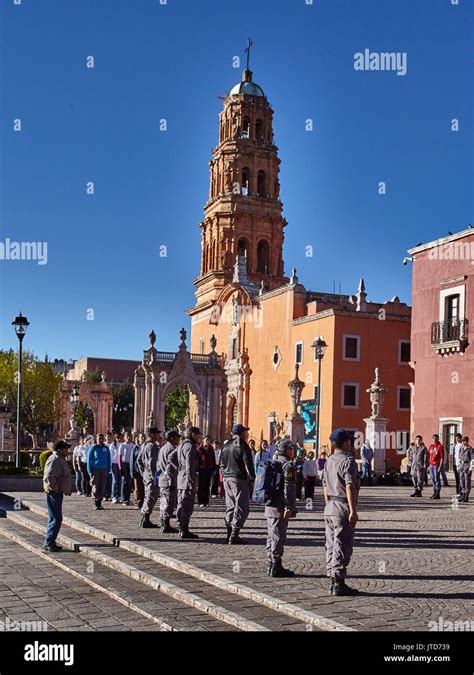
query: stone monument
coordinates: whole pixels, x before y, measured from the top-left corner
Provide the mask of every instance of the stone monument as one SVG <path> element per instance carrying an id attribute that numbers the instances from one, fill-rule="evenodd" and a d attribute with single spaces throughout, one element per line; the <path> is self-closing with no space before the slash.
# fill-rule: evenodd
<path id="1" fill-rule="evenodd" d="M 366 425 L 365 439 L 369 440 L 374 452 L 373 469 L 375 476 L 379 476 L 386 472 L 386 440 L 387 436 L 386 431 L 389 419 L 382 416 L 382 408 L 385 396 L 388 390 L 384 387 L 380 379 L 380 369 L 375 367 L 375 379 L 370 388 L 366 390 L 369 394 L 371 405 L 371 417 L 363 419 Z"/>
<path id="2" fill-rule="evenodd" d="M 295 378 L 288 383 L 292 405 L 292 411 L 290 415 L 285 418 L 285 435 L 294 443 L 298 443 L 302 448 L 304 441 L 304 427 L 305 425 L 303 417 L 299 414 L 298 409 L 300 405 L 302 391 L 305 385 L 303 381 L 300 380 L 298 374 L 299 368 L 299 364 L 295 364 Z"/>

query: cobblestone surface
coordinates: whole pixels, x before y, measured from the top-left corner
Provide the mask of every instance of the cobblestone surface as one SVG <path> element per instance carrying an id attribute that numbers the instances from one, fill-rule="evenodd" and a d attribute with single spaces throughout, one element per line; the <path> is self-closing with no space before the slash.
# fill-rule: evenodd
<path id="1" fill-rule="evenodd" d="M 444 488 L 438 502 L 429 501 L 429 489 L 423 499 L 411 499 L 409 487 L 367 487 L 360 490 L 359 515 L 353 558 L 349 569 L 350 583 L 362 592 L 357 598 L 336 598 L 328 595 L 324 563 L 324 530 L 322 489 L 317 487 L 312 509 L 300 501 L 298 518 L 291 522 L 284 562 L 299 575 L 291 580 L 270 579 L 265 575 L 265 522 L 261 508 L 253 506 L 243 534 L 250 544 L 244 547 L 231 547 L 224 544 L 223 501 L 215 498 L 207 509 L 196 509 L 190 528 L 201 537 L 195 541 L 181 541 L 174 535 L 162 535 L 153 530 L 145 531 L 138 528 L 139 512 L 134 508 L 106 502 L 104 512 L 95 512 L 89 499 L 75 495 L 64 502 L 64 514 L 109 532 L 115 536 L 142 544 L 156 551 L 251 588 L 358 630 L 410 631 L 430 629 L 429 622 L 439 620 L 462 621 L 473 620 L 472 552 L 473 548 L 472 504 L 452 505 L 453 488 Z M 44 495 L 37 493 L 25 493 L 23 497 L 44 506 Z M 217 588 L 210 588 L 215 603 L 227 596 Z M 233 609 L 237 613 L 247 600 L 234 596 Z M 160 566 L 148 560 L 145 569 L 151 573 Z M 291 618 L 283 615 L 279 627 L 285 629 Z M 70 536 L 82 541 L 88 536 L 76 531 Z M 196 594 L 196 579 L 188 585 Z M 204 593 L 210 592 L 206 585 L 201 582 Z"/>

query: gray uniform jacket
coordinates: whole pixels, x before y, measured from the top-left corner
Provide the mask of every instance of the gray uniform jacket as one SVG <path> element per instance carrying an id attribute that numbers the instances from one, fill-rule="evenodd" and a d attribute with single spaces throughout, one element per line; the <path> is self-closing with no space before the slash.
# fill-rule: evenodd
<path id="1" fill-rule="evenodd" d="M 330 516 L 340 516 L 349 513 L 349 508 L 347 500 L 346 485 L 351 484 L 355 484 L 358 490 L 360 484 L 358 476 L 357 465 L 353 456 L 340 450 L 336 449 L 333 455 L 329 457 L 326 463 L 323 484 L 326 488 L 327 495 L 331 498 L 325 507 L 324 514 Z"/>
<path id="2" fill-rule="evenodd" d="M 197 479 L 197 464 L 198 462 L 196 445 L 192 439 L 186 439 L 179 444 L 177 453 L 178 461 L 178 473 L 177 486 L 179 490 L 191 490 L 196 487 Z"/>
<path id="3" fill-rule="evenodd" d="M 296 474 L 294 464 L 286 457 L 282 455 L 278 455 L 275 459 L 275 461 L 281 462 L 284 479 L 284 485 L 279 493 L 265 508 L 265 515 L 271 517 L 276 517 L 281 516 L 286 508 L 294 514 L 296 514 Z"/>
<path id="4" fill-rule="evenodd" d="M 158 445 L 152 441 L 147 441 L 142 446 L 140 454 L 140 461 L 143 467 L 143 481 L 146 482 L 154 479 L 157 468 L 157 463 L 159 451 Z"/>
<path id="5" fill-rule="evenodd" d="M 459 469 L 464 472 L 468 472 L 469 468 L 472 458 L 472 451 L 473 449 L 469 446 L 462 446 L 459 451 L 459 459 L 458 463 Z"/>
<path id="6" fill-rule="evenodd" d="M 413 451 L 412 460 L 412 467 L 418 469 L 418 470 L 427 468 L 429 461 L 429 454 L 428 450 L 424 444 L 420 446 L 415 446 Z"/>
<path id="7" fill-rule="evenodd" d="M 168 487 L 177 488 L 178 462 L 178 447 L 167 441 L 160 449 L 158 459 L 158 468 L 161 472 L 159 478 L 159 487 Z"/>
<path id="8" fill-rule="evenodd" d="M 71 471 L 66 459 L 54 451 L 51 456 L 47 459 L 44 470 L 43 479 L 44 491 L 50 491 L 67 495 L 71 495 L 72 489 Z"/>

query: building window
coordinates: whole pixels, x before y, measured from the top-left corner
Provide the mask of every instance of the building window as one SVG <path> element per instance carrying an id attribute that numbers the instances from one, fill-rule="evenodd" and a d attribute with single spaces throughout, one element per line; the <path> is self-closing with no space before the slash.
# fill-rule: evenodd
<path id="1" fill-rule="evenodd" d="M 204 351 L 205 341 L 204 337 L 201 337 L 200 340 L 200 354 L 204 354 Z"/>
<path id="2" fill-rule="evenodd" d="M 359 390 L 359 385 L 356 383 L 342 383 L 342 393 L 341 408 L 358 408 Z"/>
<path id="3" fill-rule="evenodd" d="M 411 408 L 411 391 L 410 387 L 399 386 L 397 389 L 397 394 L 398 404 L 397 408 L 399 411 L 410 410 Z"/>
<path id="4" fill-rule="evenodd" d="M 409 340 L 404 340 L 402 339 L 398 341 L 398 365 L 404 364 L 408 364 L 411 359 L 411 344 Z"/>
<path id="5" fill-rule="evenodd" d="M 269 274 L 269 245 L 266 240 L 262 240 L 258 243 L 257 250 L 257 272 L 263 274 Z"/>
<path id="6" fill-rule="evenodd" d="M 237 252 L 239 257 L 245 257 L 247 270 L 248 270 L 248 245 L 246 241 L 242 239 L 238 241 Z"/>
<path id="7" fill-rule="evenodd" d="M 397 454 L 406 455 L 406 453 L 410 444 L 410 432 L 403 430 L 396 430 L 396 446 Z"/>
<path id="8" fill-rule="evenodd" d="M 247 196 L 250 194 L 251 174 L 250 170 L 247 166 L 242 169 L 242 189 L 241 191 L 242 195 Z"/>
<path id="9" fill-rule="evenodd" d="M 301 365 L 303 362 L 303 342 L 299 342 L 295 344 L 295 364 Z"/>
<path id="10" fill-rule="evenodd" d="M 237 357 L 237 338 L 233 337 L 231 343 L 231 359 L 236 359 Z"/>
<path id="11" fill-rule="evenodd" d="M 446 321 L 451 323 L 456 322 L 465 318 L 465 286 L 458 286 L 440 291 L 440 299 L 439 320 L 442 322 Z"/>
<path id="12" fill-rule="evenodd" d="M 247 116 L 243 120 L 242 138 L 247 139 L 249 139 L 250 135 L 250 120 Z"/>
<path id="13" fill-rule="evenodd" d="M 360 361 L 360 336 L 354 335 L 343 335 L 343 359 L 353 361 Z"/>
<path id="14" fill-rule="evenodd" d="M 256 138 L 258 141 L 263 140 L 264 136 L 264 129 L 263 120 L 257 118 L 256 123 Z"/>
<path id="15" fill-rule="evenodd" d="M 257 192 L 260 197 L 266 197 L 267 192 L 266 185 L 266 175 L 265 171 L 261 170 L 258 172 L 257 179 Z"/>
<path id="16" fill-rule="evenodd" d="M 446 297 L 445 300 L 445 319 L 449 325 L 456 325 L 460 317 L 460 294 L 454 294 Z"/>

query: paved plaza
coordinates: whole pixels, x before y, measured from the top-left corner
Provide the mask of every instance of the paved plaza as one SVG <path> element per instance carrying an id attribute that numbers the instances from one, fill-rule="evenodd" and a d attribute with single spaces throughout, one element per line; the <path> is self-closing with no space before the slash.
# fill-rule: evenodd
<path id="1" fill-rule="evenodd" d="M 429 488 L 422 499 L 410 498 L 410 487 L 363 487 L 360 494 L 358 526 L 349 582 L 362 592 L 357 598 L 329 596 L 324 564 L 323 488 L 317 488 L 312 510 L 300 501 L 298 518 L 291 522 L 284 562 L 298 574 L 294 579 L 273 579 L 266 576 L 265 527 L 262 508 L 253 506 L 244 531 L 248 546 L 224 545 L 223 500 L 214 498 L 208 508 L 197 508 L 190 527 L 200 536 L 197 541 L 182 541 L 175 536 L 138 528 L 138 509 L 106 502 L 104 512 L 93 511 L 90 499 L 75 495 L 64 500 L 65 519 L 59 540 L 65 551 L 54 555 L 41 550 L 43 528 L 46 523 L 44 497 L 42 493 L 10 493 L 10 497 L 22 499 L 23 510 L 4 494 L 3 505 L 6 517 L 0 520 L 1 573 L 0 620 L 47 621 L 49 630 L 190 630 L 265 631 L 286 630 L 427 631 L 448 621 L 470 621 L 474 620 L 472 575 L 473 523 L 471 503 L 453 506 L 454 487 L 443 489 L 440 502 L 429 501 Z"/>

